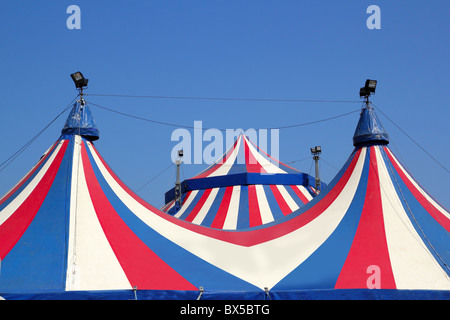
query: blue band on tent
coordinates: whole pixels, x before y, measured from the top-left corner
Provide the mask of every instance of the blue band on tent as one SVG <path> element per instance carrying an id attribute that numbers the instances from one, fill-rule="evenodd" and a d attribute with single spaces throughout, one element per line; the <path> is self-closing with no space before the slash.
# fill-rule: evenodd
<path id="1" fill-rule="evenodd" d="M 181 193 L 183 193 L 194 190 L 201 190 L 222 187 L 241 185 L 295 185 L 314 186 L 314 178 L 304 173 L 294 174 L 279 174 L 257 173 L 241 173 L 235 174 L 221 176 L 186 180 L 181 183 Z M 165 202 L 166 204 L 173 200 L 175 195 L 175 188 L 173 188 L 165 193 Z M 322 188 L 326 185 L 322 183 Z"/>
<path id="2" fill-rule="evenodd" d="M 450 291 L 442 290 L 408 290 L 386 289 L 324 289 L 322 290 L 312 290 L 262 291 L 211 291 L 205 290 L 201 296 L 201 300 L 268 300 L 270 296 L 270 300 L 450 300 Z M 137 290 L 137 291 L 129 290 L 80 291 L 54 291 L 32 292 L 0 292 L 0 296 L 7 300 L 164 300 L 173 302 L 175 300 L 193 300 L 198 299 L 199 291 L 152 290 Z"/>

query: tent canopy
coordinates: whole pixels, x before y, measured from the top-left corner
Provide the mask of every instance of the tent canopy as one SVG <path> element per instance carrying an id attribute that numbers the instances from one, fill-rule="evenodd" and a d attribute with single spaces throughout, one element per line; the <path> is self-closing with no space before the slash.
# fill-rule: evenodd
<path id="1" fill-rule="evenodd" d="M 257 299 L 390 298 L 429 298 L 450 299 L 450 273 L 450 214 L 419 185 L 388 148 L 385 131 L 378 125 L 367 126 L 364 141 L 358 140 L 354 151 L 332 182 L 316 197 L 294 212 L 259 226 L 230 230 L 208 227 L 175 217 L 157 209 L 141 199 L 117 177 L 95 147 L 90 135 L 68 130 L 49 148 L 38 162 L 0 201 L 0 296 L 9 299 L 128 299 L 138 298 L 159 299 Z M 376 123 L 372 112 L 363 111 L 361 117 L 367 117 L 367 123 Z M 88 109 L 77 104 L 75 113 Z M 206 177 L 207 170 L 197 180 Z"/>

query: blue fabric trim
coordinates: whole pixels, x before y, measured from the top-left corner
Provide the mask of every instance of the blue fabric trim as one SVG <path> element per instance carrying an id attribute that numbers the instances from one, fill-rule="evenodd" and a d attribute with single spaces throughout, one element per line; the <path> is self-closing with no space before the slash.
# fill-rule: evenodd
<path id="1" fill-rule="evenodd" d="M 181 192 L 185 193 L 192 190 L 201 190 L 222 187 L 234 186 L 239 185 L 243 186 L 248 185 L 293 185 L 314 186 L 316 182 L 314 178 L 304 173 L 292 174 L 275 174 L 253 173 L 238 173 L 215 177 L 184 180 L 181 184 Z M 165 193 L 165 205 L 174 199 L 175 192 L 175 188 L 173 188 Z M 326 186 L 326 184 L 322 183 L 322 191 Z"/>
<path id="2" fill-rule="evenodd" d="M 338 289 L 316 290 L 309 290 L 271 291 L 267 293 L 263 291 L 209 291 L 205 289 L 201 296 L 201 300 L 301 300 L 450 300 L 450 291 L 442 290 L 406 290 L 384 289 Z M 187 304 L 186 300 L 196 300 L 200 295 L 200 291 L 147 290 L 111 290 L 107 291 L 78 291 L 56 292 L 52 291 L 32 292 L 26 292 L 22 293 L 16 292 L 0 292 L 0 295 L 7 300 L 136 300 L 157 300 L 176 301 L 183 301 L 183 305 Z"/>

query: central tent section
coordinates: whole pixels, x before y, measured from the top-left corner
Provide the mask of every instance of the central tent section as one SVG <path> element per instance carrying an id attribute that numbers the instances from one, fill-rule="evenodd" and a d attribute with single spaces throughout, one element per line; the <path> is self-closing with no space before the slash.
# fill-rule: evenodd
<path id="1" fill-rule="evenodd" d="M 162 210 L 180 219 L 200 225 L 220 229 L 235 230 L 256 227 L 277 220 L 295 211 L 315 197 L 314 178 L 291 167 L 275 159 L 257 146 L 244 135 L 240 135 L 226 153 L 213 164 L 198 175 L 186 180 L 181 183 L 181 197 L 177 200 L 175 196 L 175 187 L 165 194 L 166 203 Z"/>

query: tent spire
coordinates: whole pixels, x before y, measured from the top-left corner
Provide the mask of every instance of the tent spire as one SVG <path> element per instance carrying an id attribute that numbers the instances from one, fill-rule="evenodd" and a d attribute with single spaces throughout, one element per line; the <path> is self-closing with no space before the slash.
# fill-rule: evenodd
<path id="1" fill-rule="evenodd" d="M 365 87 L 360 88 L 360 97 L 365 97 L 365 106 L 361 112 L 359 121 L 354 134 L 353 141 L 354 146 L 356 147 L 368 145 L 387 144 L 389 143 L 389 136 L 374 112 L 374 108 L 370 106 L 369 96 L 375 92 L 377 81 L 368 79 L 366 82 Z"/>
<path id="2" fill-rule="evenodd" d="M 99 131 L 96 126 L 94 119 L 89 108 L 86 104 L 86 102 L 83 98 L 83 88 L 87 87 L 88 79 L 85 79 L 81 72 L 77 72 L 71 75 L 71 77 L 80 93 L 79 92 L 80 99 L 75 102 L 70 113 L 62 130 L 62 135 L 79 135 L 90 141 L 94 141 L 99 139 Z"/>

